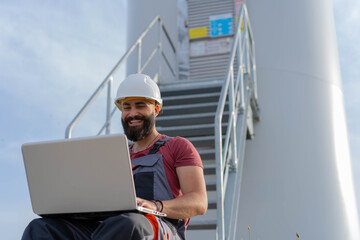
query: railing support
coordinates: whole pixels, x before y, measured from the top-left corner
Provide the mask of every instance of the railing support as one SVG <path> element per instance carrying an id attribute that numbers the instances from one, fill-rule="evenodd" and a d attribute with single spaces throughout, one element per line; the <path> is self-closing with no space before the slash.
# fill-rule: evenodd
<path id="1" fill-rule="evenodd" d="M 241 182 L 242 168 L 244 153 L 244 149 L 247 132 L 247 115 L 249 107 L 256 114 L 258 109 L 253 109 L 253 104 L 257 106 L 256 91 L 256 75 L 253 74 L 254 78 L 252 83 L 248 79 L 248 75 L 250 71 L 255 71 L 255 58 L 253 58 L 253 37 L 245 4 L 242 4 L 239 14 L 240 17 L 238 21 L 235 34 L 233 38 L 233 45 L 231 51 L 224 83 L 221 92 L 215 117 L 216 180 L 217 194 L 217 239 L 234 239 L 236 226 Z M 229 110 L 228 121 L 228 127 L 226 130 L 225 143 L 222 142 L 222 122 L 226 100 L 228 99 Z M 234 76 L 234 62 L 236 55 L 239 63 L 236 79 Z M 232 231 L 225 231 L 225 225 L 227 230 Z M 255 103 L 250 104 L 251 101 Z"/>
<path id="2" fill-rule="evenodd" d="M 215 146 L 219 146 L 216 148 L 216 152 L 215 156 L 216 160 L 216 169 L 217 169 L 216 173 L 217 185 L 216 183 L 217 201 L 217 239 L 220 240 L 224 240 L 225 238 L 225 234 L 224 227 L 225 229 L 224 218 L 224 191 L 223 187 L 224 185 L 223 180 L 224 182 L 223 175 L 223 169 L 222 148 L 222 131 L 221 127 L 217 129 L 215 129 Z M 215 124 L 221 126 L 221 119 L 219 118 L 215 118 Z"/>
<path id="3" fill-rule="evenodd" d="M 161 71 L 161 63 L 162 49 L 161 32 L 161 22 L 159 21 L 158 39 L 158 46 L 159 50 L 158 55 L 159 53 L 158 58 L 158 80 L 159 82 L 162 76 Z"/>
<path id="4" fill-rule="evenodd" d="M 237 166 L 237 162 L 236 135 L 236 115 L 235 110 L 236 112 L 235 100 L 234 85 L 235 87 L 234 80 L 234 72 L 232 64 L 231 66 L 230 84 L 229 93 L 229 110 L 231 114 L 231 116 L 230 114 L 232 120 L 229 127 L 232 129 L 231 134 L 231 145 L 232 151 L 231 166 L 232 170 L 236 170 Z"/>
<path id="5" fill-rule="evenodd" d="M 141 60 L 142 52 L 142 40 L 139 40 L 138 43 L 138 66 L 137 70 L 138 68 L 137 72 L 140 73 L 141 73 L 141 66 L 142 58 Z"/>
<path id="6" fill-rule="evenodd" d="M 110 130 L 111 124 L 110 119 L 111 121 L 111 107 L 113 106 L 112 99 L 112 91 L 113 79 L 112 75 L 109 79 L 108 84 L 107 100 L 106 117 L 106 134 L 110 134 Z"/>

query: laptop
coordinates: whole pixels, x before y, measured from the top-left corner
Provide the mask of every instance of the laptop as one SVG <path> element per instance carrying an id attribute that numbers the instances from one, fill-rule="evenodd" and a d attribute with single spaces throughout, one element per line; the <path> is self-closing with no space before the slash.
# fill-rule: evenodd
<path id="1" fill-rule="evenodd" d="M 33 143 L 27 143 L 22 145 L 22 151 L 32 206 L 34 213 L 41 216 L 47 216 L 64 215 L 76 217 L 99 217 L 101 218 L 114 215 L 124 211 L 138 211 L 153 214 L 159 216 L 166 216 L 166 214 L 137 206 L 136 201 L 136 195 L 129 153 L 128 142 L 125 135 L 120 134 L 113 135 L 61 140 Z"/>

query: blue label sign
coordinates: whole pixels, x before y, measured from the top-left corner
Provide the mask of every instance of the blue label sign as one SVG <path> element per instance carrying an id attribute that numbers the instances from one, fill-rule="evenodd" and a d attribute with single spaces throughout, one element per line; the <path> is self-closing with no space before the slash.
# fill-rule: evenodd
<path id="1" fill-rule="evenodd" d="M 233 33 L 233 27 L 232 14 L 230 13 L 226 13 L 228 14 L 223 14 L 210 16 L 210 36 L 213 37 L 217 37 L 221 36 L 232 35 Z"/>

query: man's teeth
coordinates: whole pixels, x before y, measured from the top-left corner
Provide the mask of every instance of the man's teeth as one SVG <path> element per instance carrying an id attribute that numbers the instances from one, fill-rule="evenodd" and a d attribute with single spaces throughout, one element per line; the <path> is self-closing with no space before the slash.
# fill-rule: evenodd
<path id="1" fill-rule="evenodd" d="M 130 121 L 130 124 L 139 123 L 142 121 L 140 120 L 134 120 Z"/>

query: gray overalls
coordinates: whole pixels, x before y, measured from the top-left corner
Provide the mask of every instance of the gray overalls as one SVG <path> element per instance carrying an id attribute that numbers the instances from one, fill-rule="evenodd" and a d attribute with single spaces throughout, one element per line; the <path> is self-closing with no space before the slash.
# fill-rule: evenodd
<path id="1" fill-rule="evenodd" d="M 133 167 L 133 172 L 136 192 L 136 196 L 147 200 L 167 200 L 174 199 L 166 176 L 163 160 L 161 154 L 157 154 L 158 150 L 171 138 L 168 137 L 161 140 L 157 141 L 147 155 L 142 157 L 131 160 Z M 182 220 L 178 220 L 166 218 L 162 220 L 164 220 L 171 223 L 175 228 L 180 236 L 185 240 L 185 222 Z"/>
<path id="2" fill-rule="evenodd" d="M 108 218 L 100 222 L 92 220 L 81 220 L 61 218 L 39 218 L 32 221 L 26 228 L 21 240 L 38 239 L 70 239 L 83 240 L 95 239 L 99 240 L 112 239 L 142 239 L 147 240 L 154 239 L 158 240 L 167 239 L 185 239 L 185 222 L 182 220 L 156 217 L 153 215 L 144 215 L 140 213 L 129 212 Z M 149 200 L 168 200 L 173 198 L 173 196 L 166 177 L 164 166 L 161 154 L 157 154 L 159 148 L 165 144 L 170 138 L 165 138 L 155 143 L 153 148 L 149 151 L 148 155 L 138 158 L 132 160 L 134 178 L 136 189 L 136 193 L 138 197 Z"/>

